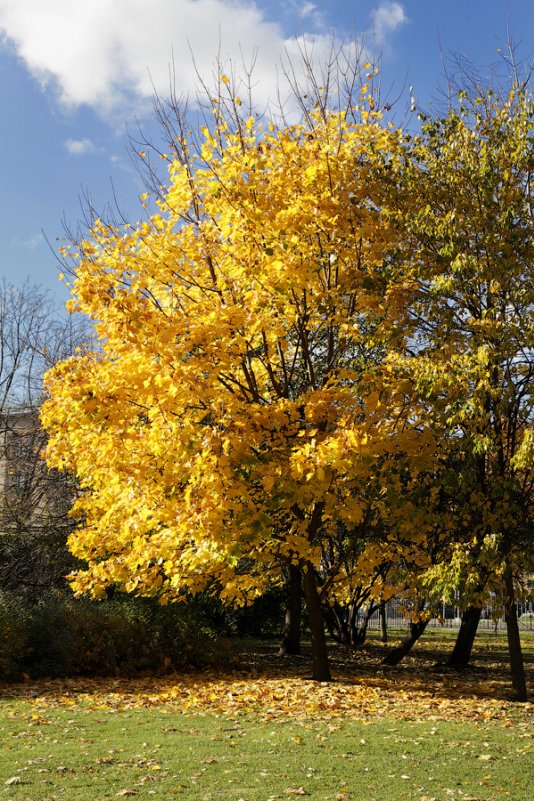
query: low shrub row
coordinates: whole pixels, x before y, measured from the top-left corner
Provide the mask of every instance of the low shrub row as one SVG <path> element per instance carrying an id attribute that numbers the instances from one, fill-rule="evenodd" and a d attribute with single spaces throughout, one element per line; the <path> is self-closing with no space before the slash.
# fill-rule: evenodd
<path id="1" fill-rule="evenodd" d="M 0 594 L 0 679 L 17 680 L 27 675 L 33 678 L 84 675 L 133 675 L 145 671 L 167 671 L 186 666 L 203 667 L 221 659 L 215 631 L 198 609 L 186 604 L 159 605 L 156 601 L 127 597 L 103 601 L 77 599 L 68 594 L 50 593 L 34 604 L 6 592 Z"/>

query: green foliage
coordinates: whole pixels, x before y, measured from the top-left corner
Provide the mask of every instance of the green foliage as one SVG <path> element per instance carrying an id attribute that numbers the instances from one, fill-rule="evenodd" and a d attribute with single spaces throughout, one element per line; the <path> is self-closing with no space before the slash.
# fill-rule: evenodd
<path id="1" fill-rule="evenodd" d="M 146 599 L 123 598 L 99 602 L 51 593 L 33 606 L 7 593 L 0 596 L 0 678 L 16 679 L 25 674 L 35 677 L 48 677 L 86 675 L 131 675 L 143 671 L 162 671 L 187 666 L 203 667 L 216 661 L 214 631 L 203 619 L 199 612 L 183 604 L 176 604 L 165 607 Z"/>
<path id="2" fill-rule="evenodd" d="M 29 626 L 29 613 L 28 608 L 20 598 L 8 595 L 0 591 L 0 678 L 15 679 L 21 674 L 28 646 Z"/>
<path id="3" fill-rule="evenodd" d="M 278 587 L 270 589 L 248 606 L 242 607 L 229 606 L 221 601 L 219 597 L 206 593 L 201 593 L 188 599 L 188 606 L 197 611 L 208 625 L 223 635 L 243 637 L 247 636 L 268 638 L 280 637 L 286 602 L 286 595 L 283 588 Z"/>

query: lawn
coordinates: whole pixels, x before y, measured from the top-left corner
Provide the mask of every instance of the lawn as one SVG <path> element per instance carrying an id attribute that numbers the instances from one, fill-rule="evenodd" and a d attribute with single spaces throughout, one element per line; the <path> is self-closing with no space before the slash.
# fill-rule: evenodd
<path id="1" fill-rule="evenodd" d="M 372 641 L 357 657 L 337 649 L 333 655 L 336 682 L 320 686 L 308 680 L 309 658 L 275 659 L 273 643 L 243 643 L 233 671 L 138 679 L 71 679 L 3 685 L 0 712 L 0 801 L 97 801 L 124 797 L 192 801 L 276 801 L 304 795 L 315 801 L 475 801 L 530 801 L 532 794 L 532 705 L 511 703 L 507 698 L 506 671 L 502 662 L 504 642 L 495 635 L 480 636 L 474 656 L 476 667 L 465 676 L 430 669 L 434 659 L 449 646 L 451 634 L 429 635 L 401 670 L 376 670 L 382 646 Z M 534 637 L 526 636 L 525 649 L 531 672 Z"/>

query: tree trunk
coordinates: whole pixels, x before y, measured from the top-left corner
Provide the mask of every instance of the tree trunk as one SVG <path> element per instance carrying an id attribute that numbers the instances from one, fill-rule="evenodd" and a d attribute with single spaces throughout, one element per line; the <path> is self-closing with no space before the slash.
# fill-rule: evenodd
<path id="1" fill-rule="evenodd" d="M 308 563 L 303 572 L 303 580 L 304 592 L 309 620 L 312 642 L 313 670 L 313 679 L 317 681 L 330 681 L 331 677 L 327 649 L 323 615 L 313 566 Z"/>
<path id="2" fill-rule="evenodd" d="M 461 624 L 453 650 L 449 658 L 446 662 L 447 666 L 460 669 L 467 667 L 469 662 L 482 611 L 481 607 L 477 606 L 470 606 L 463 612 Z"/>
<path id="3" fill-rule="evenodd" d="M 329 633 L 333 640 L 343 645 L 350 645 L 350 638 L 348 624 L 346 618 L 346 610 L 339 603 L 333 602 L 327 602 L 322 606 L 323 612 L 323 618 Z"/>
<path id="4" fill-rule="evenodd" d="M 350 633 L 350 645 L 354 647 L 360 647 L 364 645 L 367 633 L 370 614 L 369 610 L 361 615 L 356 614 L 351 618 Z"/>
<path id="5" fill-rule="evenodd" d="M 504 600 L 505 614 L 511 673 L 513 690 L 514 690 L 515 700 L 522 702 L 527 702 L 527 690 L 525 672 L 519 632 L 512 568 L 509 559 L 507 559 L 504 572 L 504 586 L 505 596 Z"/>
<path id="6" fill-rule="evenodd" d="M 388 652 L 380 664 L 392 666 L 397 665 L 408 653 L 423 633 L 428 623 L 428 620 L 412 622 L 410 626 L 410 634 L 397 646 L 388 651 Z"/>
<path id="7" fill-rule="evenodd" d="M 387 644 L 388 640 L 387 624 L 386 613 L 386 602 L 381 600 L 379 608 L 379 613 L 381 633 L 381 642 Z"/>
<path id="8" fill-rule="evenodd" d="M 297 566 L 290 563 L 286 583 L 287 601 L 282 642 L 280 647 L 279 654 L 299 655 L 301 651 L 300 645 L 301 623 L 301 569 Z"/>

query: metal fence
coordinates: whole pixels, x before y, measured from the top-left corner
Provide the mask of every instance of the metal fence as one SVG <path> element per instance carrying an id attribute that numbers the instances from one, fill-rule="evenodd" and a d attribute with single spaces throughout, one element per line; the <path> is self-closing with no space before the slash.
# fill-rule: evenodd
<path id="1" fill-rule="evenodd" d="M 432 628 L 443 629 L 458 629 L 461 623 L 460 610 L 451 604 L 443 604 L 440 614 L 430 620 L 428 626 Z M 404 611 L 401 600 L 392 599 L 386 603 L 386 623 L 389 628 L 409 628 L 410 622 Z M 520 631 L 534 631 L 534 605 L 531 601 L 517 602 L 518 622 Z M 494 617 L 492 607 L 488 605 L 483 608 L 478 630 L 501 631 L 507 629 L 503 617 Z M 370 629 L 379 629 L 381 624 L 378 608 L 371 616 L 368 625 Z"/>

